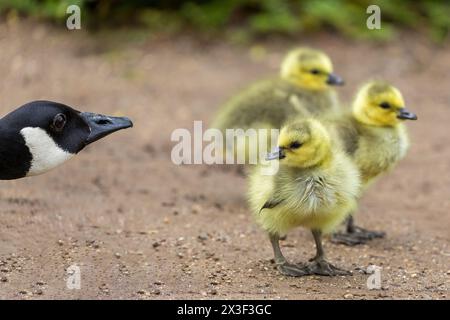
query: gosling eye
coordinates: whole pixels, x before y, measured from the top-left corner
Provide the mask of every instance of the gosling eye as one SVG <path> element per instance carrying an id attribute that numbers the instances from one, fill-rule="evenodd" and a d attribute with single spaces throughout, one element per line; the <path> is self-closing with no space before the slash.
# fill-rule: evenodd
<path id="1" fill-rule="evenodd" d="M 391 108 L 390 104 L 386 102 L 383 102 L 379 104 L 380 107 L 384 109 L 388 109 Z"/>
<path id="2" fill-rule="evenodd" d="M 291 149 L 297 149 L 301 147 L 302 145 L 300 142 L 296 141 L 294 142 L 292 142 L 289 147 Z"/>
<path id="3" fill-rule="evenodd" d="M 316 69 L 312 69 L 311 71 L 310 69 L 310 73 L 316 75 L 320 74 L 321 73 L 320 70 Z"/>

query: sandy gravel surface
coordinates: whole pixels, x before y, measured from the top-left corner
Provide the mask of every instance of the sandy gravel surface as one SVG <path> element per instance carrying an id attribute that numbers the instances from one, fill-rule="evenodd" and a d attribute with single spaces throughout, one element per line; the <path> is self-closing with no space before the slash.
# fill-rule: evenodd
<path id="1" fill-rule="evenodd" d="M 405 35 L 400 42 L 386 45 L 351 42 L 327 35 L 293 41 L 265 41 L 266 54 L 258 58 L 257 50 L 218 43 L 205 45 L 185 38 L 168 40 L 156 39 L 119 41 L 123 35 L 119 33 L 114 41 L 32 23 L 0 24 L 0 113 L 4 114 L 29 100 L 46 99 L 64 102 L 79 109 L 111 114 L 125 114 L 134 120 L 135 128 L 117 133 L 91 146 L 62 167 L 42 176 L 13 181 L 2 181 L 0 192 L 0 298 L 41 299 L 118 298 L 137 299 L 216 298 L 289 299 L 372 299 L 423 298 L 448 299 L 450 268 L 449 224 L 450 220 L 450 51 L 448 47 L 438 48 L 412 35 Z M 291 46 L 306 44 L 325 49 L 334 61 L 336 71 L 347 80 L 347 85 L 339 91 L 343 101 L 349 101 L 358 84 L 369 78 L 385 78 L 397 85 L 403 92 L 409 107 L 419 115 L 419 122 L 409 123 L 412 147 L 407 157 L 391 174 L 380 179 L 364 197 L 357 219 L 361 225 L 386 232 L 388 237 L 362 246 L 349 248 L 324 242 L 331 261 L 355 272 L 351 277 L 318 277 L 288 278 L 279 275 L 271 262 L 272 252 L 266 236 L 253 222 L 245 201 L 245 180 L 230 169 L 204 166 L 175 166 L 170 160 L 171 143 L 170 134 L 176 128 L 192 128 L 194 120 L 210 121 L 220 103 L 250 81 L 275 73 L 283 53 Z M 315 253 L 312 238 L 307 230 L 299 229 L 291 233 L 282 247 L 292 261 L 304 261 Z M 366 286 L 367 275 L 357 270 L 368 268 L 370 263 L 382 267 L 382 290 L 368 290 Z M 69 290 L 66 286 L 66 268 L 77 264 L 81 269 L 81 290 Z"/>

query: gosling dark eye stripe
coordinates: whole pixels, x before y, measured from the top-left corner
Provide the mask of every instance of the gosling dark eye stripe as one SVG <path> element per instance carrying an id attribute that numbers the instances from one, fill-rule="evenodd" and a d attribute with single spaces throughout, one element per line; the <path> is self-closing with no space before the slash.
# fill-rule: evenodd
<path id="1" fill-rule="evenodd" d="M 298 142 L 294 142 L 290 144 L 290 148 L 292 149 L 295 149 L 301 147 L 302 144 Z"/>

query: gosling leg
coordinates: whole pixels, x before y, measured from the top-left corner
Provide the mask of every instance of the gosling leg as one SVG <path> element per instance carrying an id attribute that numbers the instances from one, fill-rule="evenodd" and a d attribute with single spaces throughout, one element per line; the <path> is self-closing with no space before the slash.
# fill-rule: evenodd
<path id="1" fill-rule="evenodd" d="M 361 237 L 365 238 L 369 240 L 377 238 L 381 238 L 385 237 L 386 233 L 381 231 L 372 231 L 359 227 L 354 224 L 354 220 L 353 216 L 349 216 L 347 220 L 347 232 L 352 234 L 355 233 L 359 235 L 359 237 Z"/>
<path id="2" fill-rule="evenodd" d="M 269 238 L 272 245 L 276 265 L 278 270 L 284 275 L 288 276 L 297 277 L 302 276 L 310 274 L 298 266 L 294 264 L 289 263 L 283 254 L 280 248 L 279 242 L 280 238 L 278 234 L 269 234 Z"/>
<path id="3" fill-rule="evenodd" d="M 322 244 L 322 235 L 321 231 L 317 230 L 311 230 L 315 241 L 316 247 L 316 255 L 311 259 L 311 263 L 305 266 L 304 270 L 311 274 L 327 276 L 351 275 L 351 272 L 339 268 L 326 261 L 324 252 Z"/>
<path id="4" fill-rule="evenodd" d="M 362 228 L 355 225 L 353 216 L 350 215 L 346 221 L 346 231 L 342 232 L 334 233 L 331 239 L 332 242 L 338 244 L 342 244 L 350 246 L 367 243 L 367 242 L 376 238 L 382 238 L 385 236 L 385 232 L 371 231 Z"/>

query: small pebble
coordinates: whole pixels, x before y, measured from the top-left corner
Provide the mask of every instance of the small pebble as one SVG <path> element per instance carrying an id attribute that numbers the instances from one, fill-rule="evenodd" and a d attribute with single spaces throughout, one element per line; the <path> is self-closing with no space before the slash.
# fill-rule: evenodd
<path id="1" fill-rule="evenodd" d="M 33 294 L 38 295 L 42 295 L 43 293 L 44 292 L 40 289 L 38 289 L 34 291 Z"/>
<path id="2" fill-rule="evenodd" d="M 193 205 L 191 209 L 191 213 L 194 214 L 198 214 L 201 210 L 200 206 L 196 205 Z"/>
<path id="3" fill-rule="evenodd" d="M 152 244 L 153 248 L 158 248 L 161 244 L 159 242 L 155 242 Z"/>

